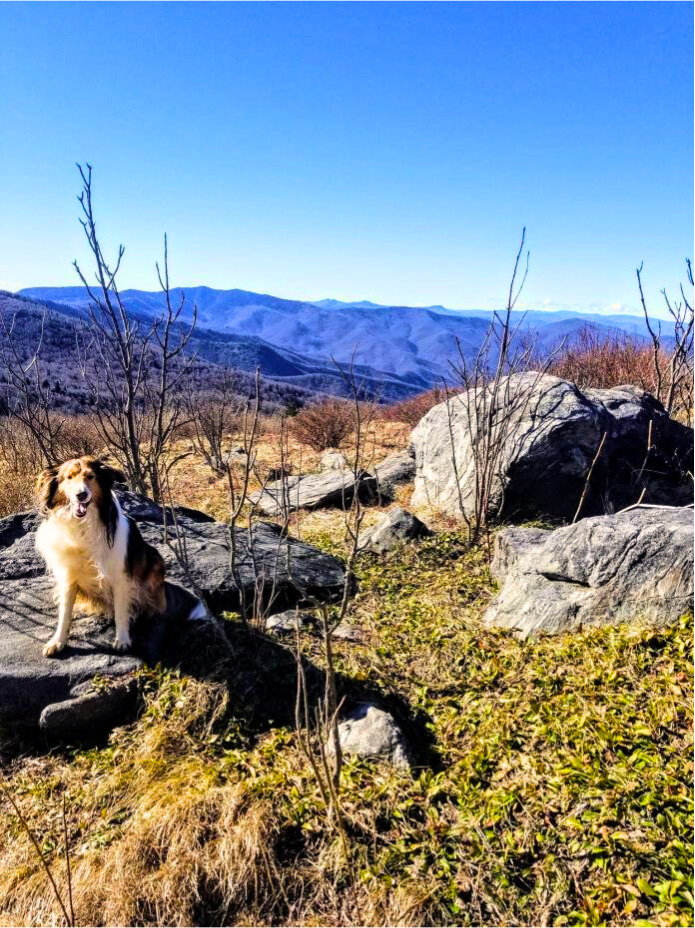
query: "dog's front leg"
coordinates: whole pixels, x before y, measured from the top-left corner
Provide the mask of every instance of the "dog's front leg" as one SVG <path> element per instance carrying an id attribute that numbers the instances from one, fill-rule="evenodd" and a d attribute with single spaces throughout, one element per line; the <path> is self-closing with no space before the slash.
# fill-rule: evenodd
<path id="1" fill-rule="evenodd" d="M 66 584 L 59 587 L 59 617 L 58 626 L 54 635 L 43 648 L 43 655 L 49 657 L 61 652 L 68 640 L 77 590 L 77 584 Z"/>
<path id="2" fill-rule="evenodd" d="M 116 637 L 114 643 L 115 650 L 124 651 L 130 648 L 131 644 L 130 631 L 131 593 L 130 584 L 125 576 L 114 586 L 113 593 L 115 626 L 116 624 Z"/>

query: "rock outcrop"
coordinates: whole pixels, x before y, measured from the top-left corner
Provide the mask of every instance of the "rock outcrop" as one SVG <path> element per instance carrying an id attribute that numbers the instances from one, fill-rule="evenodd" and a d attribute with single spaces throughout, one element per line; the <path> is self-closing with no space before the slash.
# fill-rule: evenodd
<path id="1" fill-rule="evenodd" d="M 300 509 L 310 510 L 327 507 L 346 508 L 350 506 L 356 492 L 360 494 L 360 498 L 367 502 L 377 498 L 377 482 L 374 476 L 364 471 L 356 476 L 352 470 L 340 470 L 302 476 L 291 476 L 283 480 L 268 484 L 264 489 L 251 494 L 250 501 L 255 507 L 267 515 L 276 516 Z"/>
<path id="2" fill-rule="evenodd" d="M 233 573 L 230 568 L 229 527 L 195 510 L 177 508 L 177 522 L 186 539 L 189 561 L 188 575 L 180 566 L 170 548 L 162 543 L 163 510 L 151 501 L 135 494 L 122 492 L 118 496 L 125 511 L 137 521 L 144 538 L 159 549 L 167 563 L 169 611 L 162 618 L 134 623 L 134 647 L 131 655 L 113 652 L 113 623 L 111 618 L 76 615 L 68 646 L 57 658 L 43 658 L 41 649 L 56 628 L 56 609 L 52 596 L 52 582 L 35 547 L 35 534 L 40 518 L 31 511 L 0 519 L 0 724 L 13 727 L 40 725 L 47 733 L 66 738 L 69 733 L 90 734 L 90 726 L 105 731 L 133 705 L 135 690 L 130 680 L 143 661 L 154 663 L 164 657 L 174 665 L 196 656 L 210 668 L 230 656 L 228 640 L 218 621 L 185 622 L 193 598 L 176 583 L 187 584 L 191 578 L 213 611 L 239 609 L 243 591 L 248 602 L 253 602 L 254 590 L 262 588 L 266 598 L 276 605 L 298 603 L 305 597 L 333 598 L 341 593 L 346 575 L 336 559 L 281 533 L 275 525 L 261 523 L 255 526 L 251 544 L 246 529 L 236 531 L 237 562 Z"/>
<path id="3" fill-rule="evenodd" d="M 378 524 L 362 533 L 359 542 L 359 551 L 383 553 L 406 541 L 428 536 L 432 534 L 425 524 L 415 516 L 400 507 L 388 512 Z"/>
<path id="4" fill-rule="evenodd" d="M 571 519 L 579 504 L 588 474 L 605 434 L 605 442 L 597 459 L 581 513 L 582 517 L 617 511 L 636 502 L 644 489 L 643 502 L 683 505 L 692 501 L 693 430 L 671 419 L 655 398 L 635 387 L 580 391 L 575 385 L 552 376 L 529 373 L 507 377 L 499 391 L 496 407 L 480 417 L 473 410 L 482 408 L 482 393 L 471 390 L 453 397 L 429 411 L 414 430 L 411 438 L 416 465 L 413 505 L 432 505 L 453 516 L 473 515 L 476 480 L 476 451 L 486 442 L 499 444 L 487 513 L 507 519 L 538 518 Z"/>
<path id="5" fill-rule="evenodd" d="M 523 637 L 540 633 L 574 632 L 591 626 L 614 624 L 628 621 L 662 624 L 676 620 L 693 607 L 693 509 L 637 508 L 614 516 L 592 517 L 553 531 L 519 528 L 503 529 L 496 537 L 492 571 L 503 583 L 500 593 L 487 610 L 485 620 L 488 624 L 511 629 Z"/>

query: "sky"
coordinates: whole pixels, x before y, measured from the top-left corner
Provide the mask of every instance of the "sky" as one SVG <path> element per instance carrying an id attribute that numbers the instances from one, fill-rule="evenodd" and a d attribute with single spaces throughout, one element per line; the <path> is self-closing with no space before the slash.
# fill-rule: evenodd
<path id="1" fill-rule="evenodd" d="M 526 226 L 531 266 L 520 306 L 638 312 L 635 266 L 643 261 L 648 300 L 658 310 L 661 287 L 676 290 L 693 247 L 693 6 L 689 3 L 195 3 L 0 3 L 0 288 L 75 285 L 74 258 L 89 268 L 75 197 L 80 187 L 75 161 L 92 163 L 98 226 L 107 252 L 126 245 L 120 286 L 156 290 L 155 267 L 167 232 L 172 283 L 183 286 L 234 287 L 298 299 L 372 300 L 381 303 L 491 309 L 503 303 L 522 228 Z"/>

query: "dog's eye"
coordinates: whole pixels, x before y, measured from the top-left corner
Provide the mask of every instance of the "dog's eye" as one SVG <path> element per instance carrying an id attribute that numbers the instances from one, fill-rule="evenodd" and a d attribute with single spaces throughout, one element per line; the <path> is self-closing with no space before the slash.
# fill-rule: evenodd
<path id="1" fill-rule="evenodd" d="M 94 479 L 94 477 L 92 474 L 88 474 L 86 475 L 85 475 L 87 480 L 90 481 Z"/>

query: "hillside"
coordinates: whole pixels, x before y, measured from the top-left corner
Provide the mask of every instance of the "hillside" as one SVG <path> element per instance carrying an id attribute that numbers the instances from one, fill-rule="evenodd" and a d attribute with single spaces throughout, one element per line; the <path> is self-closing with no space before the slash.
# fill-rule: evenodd
<path id="1" fill-rule="evenodd" d="M 489 323 L 491 313 L 483 311 L 453 312 L 440 307 L 381 306 L 365 301 L 351 305 L 329 300 L 312 303 L 285 299 L 238 289 L 217 290 L 206 287 L 174 289 L 175 298 L 185 292 L 189 314 L 195 304 L 198 308 L 200 326 L 217 333 L 261 340 L 286 355 L 288 346 L 301 355 L 305 364 L 317 363 L 321 371 L 330 365 L 330 357 L 346 364 L 356 350 L 356 360 L 380 372 L 375 376 L 389 378 L 408 385 L 414 391 L 425 389 L 450 376 L 449 361 L 456 357 L 456 340 L 467 358 L 474 357 Z M 605 338 L 624 332 L 641 339 L 646 334 L 643 320 L 627 316 L 604 317 L 588 314 L 534 311 L 519 317 L 522 333 L 534 339 L 540 354 L 548 352 L 563 340 L 572 341 L 585 325 L 590 324 Z M 48 300 L 79 308 L 87 305 L 84 288 L 27 288 L 20 293 L 33 299 Z M 129 311 L 152 315 L 161 311 L 164 297 L 161 292 L 126 290 L 121 295 Z M 393 395 L 397 387 L 389 385 L 386 392 Z"/>
<path id="2" fill-rule="evenodd" d="M 213 331 L 199 324 L 189 346 L 200 358 L 199 375 L 201 381 L 213 382 L 222 365 L 251 374 L 260 367 L 267 388 L 276 393 L 294 394 L 299 397 L 320 393 L 346 393 L 346 384 L 330 358 L 309 358 L 291 349 L 272 344 L 257 336 Z M 15 340 L 28 359 L 38 342 L 42 320 L 46 318 L 42 351 L 42 360 L 49 380 L 60 384 L 60 403 L 63 408 L 76 410 L 88 402 L 75 355 L 75 336 L 86 307 L 85 301 L 76 299 L 74 305 L 45 298 L 41 300 L 0 291 L 0 313 L 9 323 L 15 318 Z M 400 399 L 424 388 L 425 383 L 412 383 L 405 378 L 383 372 L 367 365 L 357 365 L 356 373 L 367 391 L 386 400 Z M 146 321 L 151 317 L 140 307 L 130 304 L 129 313 Z"/>

